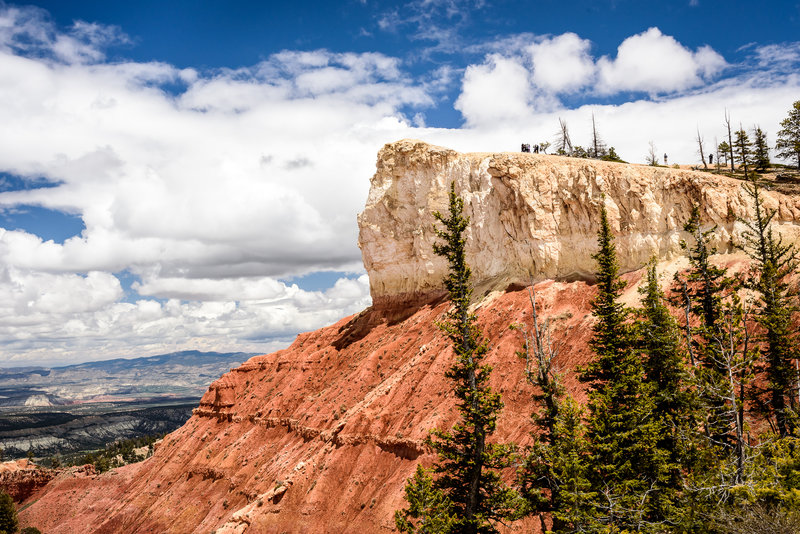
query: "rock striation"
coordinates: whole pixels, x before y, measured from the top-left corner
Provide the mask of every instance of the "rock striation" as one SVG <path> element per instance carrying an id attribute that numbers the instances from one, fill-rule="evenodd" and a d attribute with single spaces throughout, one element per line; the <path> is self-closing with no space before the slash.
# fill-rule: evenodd
<path id="1" fill-rule="evenodd" d="M 588 361 L 594 288 L 590 283 L 599 205 L 605 202 L 619 236 L 617 243 L 628 286 L 622 299 L 635 304 L 642 265 L 654 252 L 667 261 L 679 254 L 680 231 L 693 202 L 703 200 L 705 224 L 718 226 L 716 244 L 726 252 L 743 231 L 737 217 L 748 213 L 749 203 L 738 182 L 698 173 L 529 154 L 463 154 L 408 139 L 382 148 L 366 208 L 359 218 L 361 246 L 375 304 L 361 313 L 314 332 L 301 334 L 288 349 L 253 358 L 212 383 L 186 425 L 166 437 L 149 460 L 99 475 L 92 473 L 59 476 L 25 501 L 20 520 L 49 533 L 286 533 L 392 532 L 394 510 L 403 506 L 403 484 L 418 462 L 429 465 L 433 459 L 423 442 L 430 428 L 448 428 L 455 419 L 454 400 L 444 374 L 452 362 L 452 350 L 435 325 L 447 310 L 440 283 L 446 267 L 432 252 L 432 210 L 445 208 L 448 185 L 454 181 L 472 219 L 467 251 L 479 289 L 475 302 L 477 318 L 491 344 L 486 362 L 494 366 L 491 385 L 502 394 L 505 407 L 498 422 L 497 438 L 529 444 L 532 387 L 524 379 L 524 362 L 514 354 L 522 344 L 520 331 L 508 326 L 531 321 L 531 297 L 521 285 L 534 276 L 540 315 L 555 320 L 555 342 L 562 347 L 555 364 L 565 375 L 565 386 L 580 398 L 582 393 L 573 368 Z M 796 199 L 770 193 L 768 202 L 779 209 L 780 229 L 793 240 L 800 211 Z M 515 524 L 513 532 L 538 532 L 535 522 Z M 675 269 L 678 262 L 666 261 L 660 270 Z M 739 259 L 716 258 L 731 264 Z"/>

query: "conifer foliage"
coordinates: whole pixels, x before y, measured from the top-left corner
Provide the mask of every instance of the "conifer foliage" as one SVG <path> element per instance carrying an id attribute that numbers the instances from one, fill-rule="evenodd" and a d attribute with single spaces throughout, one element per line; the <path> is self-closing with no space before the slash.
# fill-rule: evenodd
<path id="1" fill-rule="evenodd" d="M 770 166 L 769 151 L 766 134 L 758 125 L 753 130 L 753 134 L 754 138 L 753 143 L 753 148 L 754 164 L 755 170 L 765 170 Z"/>
<path id="2" fill-rule="evenodd" d="M 13 534 L 18 531 L 19 525 L 16 508 L 10 495 L 0 489 L 0 534 Z"/>
<path id="3" fill-rule="evenodd" d="M 434 253 L 446 258 L 450 267 L 445 283 L 452 306 L 445 321 L 439 325 L 452 342 L 456 360 L 445 376 L 452 381 L 460 418 L 450 431 L 433 430 L 427 442 L 439 456 L 433 470 L 436 476 L 432 487 L 441 492 L 448 503 L 449 512 L 454 518 L 440 531 L 462 534 L 485 534 L 497 532 L 496 523 L 516 516 L 519 502 L 517 493 L 502 482 L 498 470 L 511 466 L 513 446 L 486 442 L 495 429 L 497 417 L 503 406 L 500 396 L 487 385 L 492 368 L 482 362 L 489 347 L 476 323 L 476 316 L 468 310 L 472 291 L 470 282 L 471 272 L 465 257 L 466 238 L 464 234 L 469 224 L 469 218 L 463 215 L 464 202 L 455 192 L 455 185 L 451 184 L 449 195 L 449 215 L 434 212 L 434 216 L 445 228 L 434 230 L 442 242 L 434 245 Z M 416 530 L 416 532 L 434 532 L 430 530 Z"/>
<path id="4" fill-rule="evenodd" d="M 795 101 L 786 119 L 781 122 L 782 129 L 777 133 L 776 152 L 778 157 L 795 160 L 797 168 L 800 169 L 800 100 Z"/>
<path id="5" fill-rule="evenodd" d="M 581 379 L 589 384 L 587 435 L 592 451 L 591 483 L 597 493 L 595 518 L 609 532 L 648 530 L 648 526 L 658 522 L 661 505 L 657 496 L 661 494 L 669 471 L 668 454 L 657 445 L 664 432 L 662 421 L 655 417 L 654 388 L 645 378 L 643 362 L 635 347 L 633 330 L 629 322 L 630 311 L 618 301 L 625 284 L 619 277 L 619 268 L 614 240 L 604 204 L 601 209 L 600 228 L 598 235 L 599 251 L 593 256 L 597 263 L 597 294 L 591 305 L 596 320 L 590 345 L 597 357 L 583 372 Z"/>
<path id="6" fill-rule="evenodd" d="M 636 324 L 636 337 L 639 349 L 644 357 L 644 368 L 646 377 L 654 389 L 654 416 L 664 424 L 664 432 L 659 441 L 659 447 L 667 451 L 673 464 L 677 466 L 684 460 L 687 454 L 686 448 L 691 440 L 687 439 L 697 418 L 697 400 L 689 389 L 690 375 L 686 365 L 686 355 L 681 342 L 681 335 L 677 322 L 671 315 L 665 303 L 665 297 L 660 287 L 656 270 L 655 257 L 648 266 L 644 285 L 640 288 L 642 307 L 639 311 L 639 320 Z M 672 483 L 677 486 L 680 473 L 674 470 Z"/>
<path id="7" fill-rule="evenodd" d="M 770 225 L 777 211 L 767 208 L 764 204 L 759 181 L 754 179 L 744 186 L 753 201 L 755 218 L 742 221 L 748 229 L 744 234 L 744 248 L 753 261 L 755 280 L 751 286 L 759 296 L 757 319 L 763 330 L 761 349 L 763 366 L 768 380 L 764 391 L 757 391 L 756 396 L 766 415 L 772 418 L 780 435 L 785 437 L 794 431 L 797 426 L 798 401 L 795 394 L 798 383 L 797 370 L 795 364 L 800 358 L 797 333 L 792 323 L 792 315 L 796 310 L 796 294 L 787 281 L 787 276 L 797 269 L 797 252 L 791 244 L 784 244 L 780 236 L 776 236 Z"/>

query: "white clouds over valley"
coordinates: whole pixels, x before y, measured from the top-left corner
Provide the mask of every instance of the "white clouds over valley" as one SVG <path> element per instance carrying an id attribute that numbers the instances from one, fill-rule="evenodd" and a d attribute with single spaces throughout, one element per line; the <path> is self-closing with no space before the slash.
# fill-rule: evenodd
<path id="1" fill-rule="evenodd" d="M 155 62 L 106 61 L 103 46 L 128 40 L 120 29 L 78 22 L 61 33 L 38 11 L 4 7 L 0 12 L 0 171 L 25 179 L 45 178 L 54 186 L 0 192 L 0 209 L 15 210 L 35 206 L 80 216 L 86 229 L 60 244 L 20 230 L 0 230 L 0 362 L 67 361 L 150 354 L 182 349 L 270 351 L 300 331 L 317 328 L 369 305 L 368 282 L 360 264 L 355 217 L 365 202 L 377 151 L 384 143 L 411 136 L 463 150 L 515 150 L 521 141 L 536 142 L 553 137 L 559 116 L 568 118 L 577 144 L 585 134 L 592 109 L 607 141 L 631 162 L 643 161 L 648 139 L 670 152 L 672 161 L 694 161 L 694 127 L 718 131 L 725 106 L 748 127 L 757 121 L 771 134 L 797 94 L 800 81 L 785 68 L 763 85 L 744 71 L 734 79 L 721 77 L 729 63 L 708 46 L 691 50 L 654 28 L 622 41 L 615 57 L 592 57 L 592 43 L 573 33 L 518 39 L 515 46 L 497 50 L 460 69 L 438 65 L 425 80 L 413 78 L 404 59 L 373 52 L 282 51 L 249 68 L 205 71 Z M 325 291 L 307 291 L 283 280 L 318 271 L 354 272 Z M 418 127 L 426 111 L 441 105 L 455 106 L 467 123 L 460 129 Z M 644 93 L 629 103 L 564 108 L 564 96 L 606 96 L 623 92 Z M 796 65 L 797 44 L 754 50 L 752 56 L 762 63 Z M 442 88 L 460 83 L 459 97 L 443 105 Z M 136 277 L 129 289 L 115 276 L 123 271 Z"/>

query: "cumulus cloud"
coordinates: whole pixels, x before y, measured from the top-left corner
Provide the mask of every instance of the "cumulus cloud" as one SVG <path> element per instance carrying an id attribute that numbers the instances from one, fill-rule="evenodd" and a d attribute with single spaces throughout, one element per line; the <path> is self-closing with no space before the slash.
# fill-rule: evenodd
<path id="1" fill-rule="evenodd" d="M 727 65 L 724 58 L 708 46 L 704 46 L 693 52 L 676 41 L 673 37 L 662 34 L 660 30 L 654 27 L 642 33 L 626 38 L 618 48 L 616 58 L 602 57 L 597 63 L 599 81 L 597 88 L 600 93 L 611 94 L 624 91 L 640 91 L 653 94 L 674 92 L 698 86 L 718 73 Z"/>
<path id="2" fill-rule="evenodd" d="M 140 299 L 134 302 L 121 302 L 122 290 L 116 277 L 108 273 L 92 272 L 87 275 L 28 273 L 12 268 L 0 270 L 0 312 L 4 320 L 0 324 L 0 337 L 4 342 L 4 364 L 29 363 L 52 364 L 76 359 L 85 360 L 153 353 L 190 348 L 201 350 L 236 350 L 264 352 L 282 347 L 299 331 L 312 330 L 336 321 L 344 315 L 360 311 L 370 304 L 368 280 L 365 274 L 357 279 L 343 278 L 325 292 L 301 290 L 269 279 L 230 281 L 205 280 L 194 283 L 182 279 L 150 282 L 142 285 L 143 294 L 153 289 L 172 294 L 176 297 L 165 300 Z"/>
<path id="3" fill-rule="evenodd" d="M 462 90 L 455 107 L 462 113 L 468 126 L 502 124 L 529 116 L 530 112 L 541 113 L 559 109 L 564 96 L 587 98 L 598 95 L 604 97 L 625 92 L 642 92 L 654 95 L 684 91 L 710 83 L 727 65 L 723 57 L 707 45 L 692 51 L 678 43 L 673 37 L 662 34 L 657 27 L 627 38 L 619 45 L 616 58 L 604 56 L 595 61 L 591 53 L 592 43 L 571 32 L 553 36 L 538 36 L 527 34 L 508 36 L 475 49 L 489 49 L 482 63 L 469 65 L 464 72 Z M 759 50 L 763 56 L 776 56 L 777 51 Z M 787 55 L 785 46 L 779 52 Z"/>
<path id="4" fill-rule="evenodd" d="M 484 64 L 468 66 L 464 75 L 461 93 L 455 104 L 455 108 L 459 110 L 471 127 L 517 119 L 528 112 L 532 94 L 527 70 L 516 60 L 496 55 L 490 55 Z"/>
<path id="5" fill-rule="evenodd" d="M 0 290 L 27 296 L 39 315 L 27 315 L 31 329 L 4 332 L 5 355 L 29 354 L 58 338 L 65 352 L 87 357 L 84 344 L 100 347 L 92 339 L 113 335 L 117 345 L 143 345 L 133 318 L 159 304 L 158 332 L 176 329 L 168 338 L 179 340 L 183 318 L 193 324 L 192 336 L 201 336 L 196 310 L 215 310 L 207 320 L 251 322 L 224 339 L 233 351 L 286 334 L 319 326 L 365 305 L 364 284 L 349 293 L 338 285 L 332 298 L 281 285 L 276 279 L 324 269 L 361 271 L 355 216 L 364 206 L 376 152 L 385 141 L 408 136 L 412 130 L 399 108 L 427 107 L 432 102 L 425 89 L 403 74 L 399 60 L 378 53 L 280 52 L 249 68 L 204 73 L 160 63 L 102 63 L 102 48 L 119 35 L 116 30 L 78 22 L 65 33 L 57 33 L 41 10 L 0 9 L 0 92 L 8 96 L 0 101 L 4 127 L 0 133 L 0 171 L 54 186 L 0 193 L 0 210 L 29 205 L 80 215 L 85 227 L 82 233 L 57 244 L 23 231 L 0 231 L 0 262 L 11 274 L 0 280 Z M 88 300 L 98 306 L 67 320 L 63 314 L 79 312 L 65 308 L 61 314 L 41 315 L 42 302 L 53 306 L 81 299 L 81 286 L 100 279 L 108 284 L 117 280 L 111 273 L 127 270 L 142 278 L 132 289 L 147 298 L 139 304 L 124 303 L 118 280 L 116 293 L 101 293 L 111 300 Z M 108 321 L 131 326 L 103 330 Z M 179 302 L 168 307 L 157 301 Z"/>
<path id="6" fill-rule="evenodd" d="M 595 72 L 595 67 L 593 59 L 590 54 L 591 42 L 581 38 L 573 33 L 565 33 L 530 45 L 528 49 L 533 65 L 533 71 L 532 82 L 538 87 L 550 92 L 556 93 L 573 91 L 583 87 L 591 82 Z"/>

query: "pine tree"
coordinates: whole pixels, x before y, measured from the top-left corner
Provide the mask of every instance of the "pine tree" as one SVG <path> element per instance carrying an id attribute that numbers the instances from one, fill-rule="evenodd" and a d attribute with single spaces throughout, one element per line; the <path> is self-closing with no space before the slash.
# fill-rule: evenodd
<path id="1" fill-rule="evenodd" d="M 797 252 L 792 244 L 784 244 L 780 236 L 775 235 L 771 226 L 776 210 L 767 208 L 764 204 L 759 181 L 754 179 L 743 187 L 753 200 L 755 218 L 741 221 L 748 227 L 743 235 L 744 249 L 753 260 L 755 273 L 755 283 L 750 286 L 760 297 L 757 319 L 764 332 L 761 351 L 762 359 L 767 379 L 766 390 L 758 393 L 757 398 L 767 397 L 763 404 L 767 415 L 773 417 L 779 434 L 784 437 L 793 432 L 797 425 L 796 416 L 798 409 L 795 391 L 798 386 L 796 364 L 800 359 L 800 342 L 792 321 L 792 314 L 797 310 L 796 293 L 787 281 L 787 277 L 795 271 L 798 265 Z"/>
<path id="2" fill-rule="evenodd" d="M 554 360 L 558 353 L 559 346 L 554 343 L 551 333 L 551 318 L 541 321 L 538 316 L 535 290 L 532 279 L 529 291 L 532 310 L 532 325 L 512 325 L 513 329 L 521 330 L 524 335 L 524 347 L 516 354 L 525 360 L 525 378 L 535 389 L 534 400 L 540 407 L 540 412 L 532 416 L 538 431 L 532 433 L 534 444 L 526 453 L 524 461 L 518 473 L 518 481 L 522 495 L 527 504 L 525 513 L 538 515 L 542 524 L 542 530 L 556 533 L 573 532 L 593 524 L 593 495 L 588 477 L 589 448 L 585 438 L 585 426 L 582 420 L 582 411 L 572 397 L 566 397 L 560 375 L 554 371 Z M 547 529 L 543 514 L 549 514 L 553 528 Z"/>
<path id="3" fill-rule="evenodd" d="M 501 481 L 498 470 L 510 467 L 514 448 L 511 444 L 487 444 L 487 438 L 494 432 L 498 415 L 502 408 L 501 396 L 488 386 L 491 367 L 481 363 L 488 349 L 477 324 L 475 315 L 469 311 L 471 292 L 470 280 L 471 272 L 466 262 L 464 233 L 469 224 L 469 218 L 463 216 L 464 202 L 456 194 L 452 183 L 449 198 L 449 217 L 437 212 L 433 215 L 444 226 L 444 230 L 435 229 L 437 236 L 444 241 L 434 245 L 434 253 L 448 259 L 450 270 L 445 282 L 452 306 L 440 328 L 447 334 L 453 344 L 456 361 L 445 375 L 453 382 L 460 418 L 451 431 L 433 430 L 428 442 L 440 457 L 433 470 L 438 475 L 434 484 L 452 504 L 452 512 L 455 517 L 453 531 L 462 534 L 492 533 L 497 531 L 495 523 L 515 517 L 519 503 L 518 495 Z"/>
<path id="4" fill-rule="evenodd" d="M 752 155 L 753 153 L 752 144 L 746 132 L 740 128 L 736 133 L 736 137 L 733 148 L 734 149 L 735 159 L 743 170 L 747 178 L 748 167 L 752 168 Z"/>
<path id="5" fill-rule="evenodd" d="M 788 117 L 781 122 L 781 130 L 777 133 L 776 154 L 778 157 L 788 159 L 795 158 L 797 163 L 797 167 L 800 171 L 800 99 L 793 104 Z"/>
<path id="6" fill-rule="evenodd" d="M 695 205 L 692 209 L 689 221 L 684 226 L 684 230 L 692 236 L 695 244 L 690 247 L 685 241 L 680 244 L 687 253 L 690 266 L 685 278 L 676 277 L 678 289 L 685 291 L 685 297 L 688 301 L 689 313 L 698 319 L 699 325 L 690 332 L 691 348 L 701 366 L 696 370 L 701 399 L 707 408 L 705 426 L 707 435 L 713 443 L 725 444 L 730 441 L 733 426 L 726 399 L 730 396 L 726 390 L 728 382 L 723 359 L 719 353 L 719 344 L 713 341 L 720 338 L 720 318 L 722 314 L 722 300 L 724 295 L 730 292 L 732 284 L 725 271 L 710 262 L 710 257 L 717 251 L 709 245 L 710 237 L 717 227 L 705 231 L 701 230 L 699 206 Z"/>
<path id="7" fill-rule="evenodd" d="M 17 532 L 19 525 L 16 509 L 12 497 L 0 489 L 0 533 L 13 534 Z"/>
<path id="8" fill-rule="evenodd" d="M 608 531 L 615 532 L 626 529 L 647 530 L 647 525 L 659 520 L 660 507 L 656 498 L 668 474 L 667 455 L 656 446 L 664 430 L 662 422 L 654 417 L 654 393 L 652 385 L 646 382 L 642 360 L 635 348 L 629 318 L 630 312 L 618 300 L 625 284 L 619 277 L 619 269 L 614 240 L 604 205 L 601 210 L 600 230 L 598 234 L 599 250 L 593 257 L 598 263 L 597 294 L 591 305 L 596 320 L 590 345 L 597 358 L 582 372 L 581 380 L 589 383 L 589 412 L 587 436 L 592 452 L 591 476 L 592 488 L 597 494 L 595 510 L 596 518 Z"/>
<path id="9" fill-rule="evenodd" d="M 395 523 L 398 531 L 413 534 L 448 534 L 454 526 L 454 518 L 452 514 L 452 504 L 444 495 L 442 491 L 434 487 L 434 483 L 429 471 L 418 465 L 414 476 L 408 480 L 405 489 L 405 497 L 409 505 L 408 509 L 395 512 Z"/>
<path id="10" fill-rule="evenodd" d="M 665 430 L 659 442 L 659 447 L 669 453 L 672 464 L 679 465 L 687 455 L 686 447 L 691 444 L 688 438 L 696 419 L 697 413 L 696 399 L 688 387 L 691 378 L 686 366 L 686 356 L 682 346 L 680 329 L 665 304 L 665 297 L 659 285 L 656 270 L 656 262 L 655 257 L 648 266 L 645 283 L 639 290 L 642 295 L 642 308 L 639 312 L 639 320 L 636 326 L 636 336 L 638 345 L 644 356 L 644 369 L 647 380 L 654 386 L 654 416 L 664 422 Z M 672 474 L 671 484 L 674 490 L 679 488 L 680 471 L 676 469 Z"/>
<path id="11" fill-rule="evenodd" d="M 583 411 L 571 396 L 558 400 L 559 410 L 547 438 L 538 440 L 526 456 L 520 471 L 519 481 L 522 493 L 528 504 L 529 513 L 538 514 L 542 523 L 542 530 L 556 534 L 580 532 L 601 526 L 596 517 L 594 505 L 597 494 L 593 492 L 589 477 L 591 465 L 590 448 L 585 436 L 586 429 L 582 419 Z M 546 529 L 543 513 L 548 513 L 552 521 L 551 529 Z"/>
<path id="12" fill-rule="evenodd" d="M 769 154 L 769 148 L 767 142 L 766 133 L 757 125 L 753 130 L 754 141 L 753 144 L 753 161 L 754 169 L 762 171 L 767 169 L 770 165 Z"/>
<path id="13" fill-rule="evenodd" d="M 719 161 L 719 154 L 723 155 L 725 158 L 725 164 L 727 165 L 729 157 L 730 150 L 730 146 L 727 142 L 723 141 L 723 142 L 719 143 L 717 149 L 718 154 L 717 158 Z"/>

